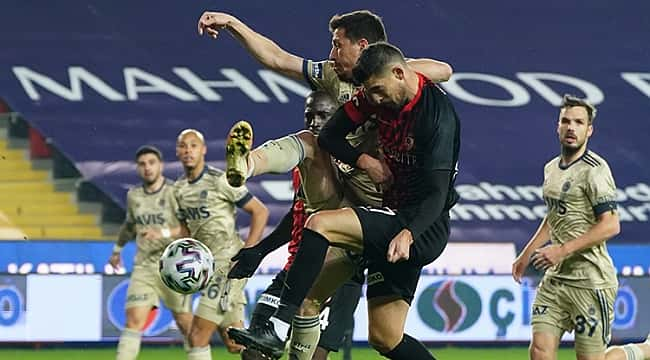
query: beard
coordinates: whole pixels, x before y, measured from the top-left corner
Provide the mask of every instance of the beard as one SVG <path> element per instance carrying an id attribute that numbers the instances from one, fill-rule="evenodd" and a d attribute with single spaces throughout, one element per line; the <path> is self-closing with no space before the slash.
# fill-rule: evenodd
<path id="1" fill-rule="evenodd" d="M 563 144 L 561 146 L 561 152 L 564 157 L 571 157 L 580 151 L 584 148 L 585 142 L 583 142 L 583 143 L 571 145 L 567 145 Z"/>

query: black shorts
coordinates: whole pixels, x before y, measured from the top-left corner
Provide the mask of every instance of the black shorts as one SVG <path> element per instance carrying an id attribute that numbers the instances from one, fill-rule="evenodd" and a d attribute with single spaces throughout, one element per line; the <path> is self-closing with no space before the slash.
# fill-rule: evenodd
<path id="1" fill-rule="evenodd" d="M 396 263 L 388 263 L 387 258 L 388 246 L 394 237 L 405 228 L 405 224 L 397 214 L 388 208 L 354 207 L 362 227 L 364 248 L 363 256 L 368 268 L 366 297 L 370 299 L 374 297 L 396 295 L 410 304 L 413 299 L 423 266 L 431 262 L 440 255 L 446 245 L 449 234 L 449 220 L 447 216 L 442 216 L 434 225 L 433 231 L 428 232 L 441 239 L 435 243 L 441 244 L 435 249 L 417 246 L 421 244 L 413 244 L 410 249 L 409 260 Z M 425 251 L 419 251 L 419 249 L 428 249 Z"/>
<path id="2" fill-rule="evenodd" d="M 338 351 L 342 346 L 346 336 L 352 336 L 354 325 L 354 314 L 360 298 L 362 285 L 357 281 L 351 279 L 340 287 L 336 292 L 324 305 L 320 315 L 321 327 L 321 335 L 318 346 L 332 352 Z"/>

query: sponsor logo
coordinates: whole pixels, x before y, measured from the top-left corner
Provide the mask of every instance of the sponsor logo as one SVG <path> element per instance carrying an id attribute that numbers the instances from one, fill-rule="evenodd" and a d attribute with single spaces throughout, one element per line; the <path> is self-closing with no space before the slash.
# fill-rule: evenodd
<path id="1" fill-rule="evenodd" d="M 12 285 L 8 286 L 0 286 L 0 327 L 8 327 L 16 325 L 24 315 L 25 309 L 25 301 L 21 291 L 16 287 Z"/>
<path id="2" fill-rule="evenodd" d="M 447 333 L 452 333 L 461 332 L 467 329 L 476 323 L 481 313 L 482 306 L 480 297 L 476 290 L 466 283 L 460 281 L 448 280 L 444 280 L 432 284 L 422 292 L 417 303 L 417 308 L 421 318 L 428 326 L 437 331 Z"/>
<path id="3" fill-rule="evenodd" d="M 368 274 L 367 279 L 367 286 L 371 286 L 384 281 L 384 277 L 382 273 L 378 272 L 374 272 L 376 273 Z"/>
<path id="4" fill-rule="evenodd" d="M 127 299 L 127 291 L 129 283 L 128 278 L 113 288 L 108 297 L 106 303 L 106 309 L 109 321 L 122 332 L 126 324 L 125 305 Z M 152 309 L 142 330 L 145 336 L 155 336 L 167 331 L 173 321 L 173 317 L 170 311 L 164 308 L 160 302 L 157 308 Z"/>

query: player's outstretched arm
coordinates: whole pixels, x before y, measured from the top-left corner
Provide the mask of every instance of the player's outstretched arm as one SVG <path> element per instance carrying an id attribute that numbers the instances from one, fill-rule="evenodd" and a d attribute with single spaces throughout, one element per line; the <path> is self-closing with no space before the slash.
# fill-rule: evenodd
<path id="1" fill-rule="evenodd" d="M 260 240 L 268 220 L 269 214 L 269 210 L 260 200 L 253 196 L 245 205 L 241 207 L 245 212 L 251 215 L 251 218 L 248 237 L 245 242 L 245 247 L 251 247 L 258 243 Z"/>
<path id="2" fill-rule="evenodd" d="M 452 67 L 447 63 L 440 61 L 431 59 L 423 58 L 416 59 L 411 59 L 407 60 L 407 63 L 411 69 L 420 73 L 432 81 L 437 83 L 446 81 L 450 78 L 453 73 Z"/>
<path id="3" fill-rule="evenodd" d="M 225 29 L 229 31 L 249 52 L 249 53 L 265 67 L 296 79 L 303 80 L 302 69 L 302 58 L 286 51 L 270 39 L 256 32 L 244 23 L 235 17 L 229 14 L 218 12 L 204 12 L 198 22 L 198 31 L 200 35 L 206 34 L 216 39 L 220 30 Z"/>

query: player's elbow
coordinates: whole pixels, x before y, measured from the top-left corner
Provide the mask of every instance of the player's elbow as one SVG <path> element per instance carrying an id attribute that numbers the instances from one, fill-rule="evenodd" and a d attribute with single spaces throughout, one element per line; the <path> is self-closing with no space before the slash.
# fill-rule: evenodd
<path id="1" fill-rule="evenodd" d="M 449 80 L 453 74 L 453 69 L 451 65 L 447 63 L 441 61 L 440 66 L 440 78 L 438 79 L 440 82 L 444 82 Z"/>
<path id="2" fill-rule="evenodd" d="M 617 219 L 611 221 L 608 227 L 609 231 L 608 238 L 611 238 L 617 236 L 620 232 L 620 223 L 618 220 L 618 218 L 615 218 Z"/>

